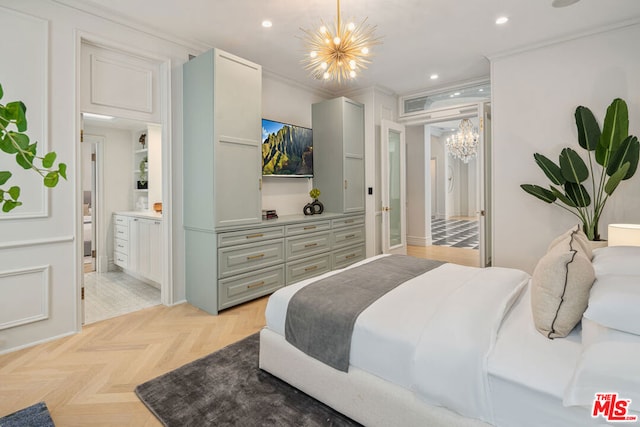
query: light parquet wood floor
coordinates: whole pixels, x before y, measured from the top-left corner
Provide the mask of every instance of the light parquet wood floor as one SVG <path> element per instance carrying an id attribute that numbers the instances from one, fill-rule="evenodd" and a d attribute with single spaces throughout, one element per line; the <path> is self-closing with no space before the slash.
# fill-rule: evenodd
<path id="1" fill-rule="evenodd" d="M 480 267 L 479 250 L 475 249 L 460 248 L 441 246 L 429 245 L 431 246 L 407 246 L 407 254 L 411 256 L 419 257 L 454 263 L 464 265 L 475 267 Z"/>
<path id="2" fill-rule="evenodd" d="M 161 425 L 135 395 L 134 388 L 139 384 L 213 352 L 260 330 L 265 324 L 264 312 L 268 297 L 263 298 L 223 311 L 217 316 L 212 316 L 188 304 L 171 307 L 158 306 L 86 326 L 79 334 L 0 356 L 0 417 L 41 401 L 45 401 L 57 427 L 74 426 L 154 426 Z"/>

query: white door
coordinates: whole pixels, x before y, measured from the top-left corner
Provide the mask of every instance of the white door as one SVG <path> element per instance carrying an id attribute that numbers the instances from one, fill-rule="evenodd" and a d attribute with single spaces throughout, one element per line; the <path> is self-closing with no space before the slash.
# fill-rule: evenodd
<path id="1" fill-rule="evenodd" d="M 490 266 L 492 262 L 491 255 L 492 251 L 491 244 L 491 181 L 491 149 L 492 145 L 491 134 L 491 109 L 489 103 L 483 103 L 478 105 L 478 115 L 480 124 L 477 163 L 477 201 L 478 211 L 477 211 L 479 230 L 479 254 L 481 267 Z"/>
<path id="2" fill-rule="evenodd" d="M 406 254 L 406 161 L 405 130 L 404 126 L 384 119 L 381 128 L 381 146 L 382 218 L 382 249 L 384 253 Z"/>

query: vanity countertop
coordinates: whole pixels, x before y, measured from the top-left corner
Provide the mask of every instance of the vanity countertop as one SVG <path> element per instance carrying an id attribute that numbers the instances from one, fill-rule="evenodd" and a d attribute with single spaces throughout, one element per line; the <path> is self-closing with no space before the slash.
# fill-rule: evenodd
<path id="1" fill-rule="evenodd" d="M 162 213 L 158 213 L 154 211 L 120 211 L 118 212 L 114 212 L 114 214 L 119 215 L 135 217 L 141 218 L 152 219 L 162 219 Z"/>

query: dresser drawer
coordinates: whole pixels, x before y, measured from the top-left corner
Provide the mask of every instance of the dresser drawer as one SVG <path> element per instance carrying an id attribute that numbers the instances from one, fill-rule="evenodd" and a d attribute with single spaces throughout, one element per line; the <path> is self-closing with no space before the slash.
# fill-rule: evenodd
<path id="1" fill-rule="evenodd" d="M 228 247 L 219 249 L 218 254 L 218 264 L 219 278 L 228 277 L 237 274 L 254 271 L 256 269 L 270 266 L 284 262 L 284 241 L 282 239 L 260 244 L 241 245 Z"/>
<path id="2" fill-rule="evenodd" d="M 121 239 L 127 241 L 129 240 L 129 229 L 128 225 L 126 226 L 120 225 L 116 225 L 115 228 L 114 237 L 117 239 Z"/>
<path id="3" fill-rule="evenodd" d="M 332 222 L 332 227 L 333 229 L 346 227 L 359 225 L 363 225 L 365 223 L 365 219 L 363 215 L 359 216 L 355 216 L 343 218 L 333 219 Z"/>
<path id="4" fill-rule="evenodd" d="M 317 256 L 286 264 L 286 281 L 287 285 L 312 277 L 322 274 L 331 270 L 331 254 L 325 254 L 323 255 Z"/>
<path id="5" fill-rule="evenodd" d="M 334 270 L 346 267 L 358 261 L 365 259 L 365 245 L 358 245 L 356 246 L 340 250 L 332 253 L 332 267 Z"/>
<path id="6" fill-rule="evenodd" d="M 128 255 L 118 252 L 114 252 L 114 264 L 119 266 L 123 268 L 128 268 Z"/>
<path id="7" fill-rule="evenodd" d="M 300 234 L 310 233 L 328 230 L 331 228 L 331 222 L 328 220 L 323 221 L 303 222 L 304 223 L 285 225 L 285 231 L 287 236 L 299 235 Z"/>
<path id="8" fill-rule="evenodd" d="M 115 225 L 119 225 L 128 227 L 129 219 L 129 217 L 120 215 L 114 215 L 113 219 Z"/>
<path id="9" fill-rule="evenodd" d="M 284 265 L 267 268 L 259 271 L 240 275 L 231 278 L 218 281 L 219 309 L 227 308 L 245 301 L 253 299 L 270 293 L 284 286 L 285 282 L 285 276 Z"/>
<path id="10" fill-rule="evenodd" d="M 129 246 L 128 241 L 121 239 L 116 238 L 114 242 L 114 251 L 119 253 L 123 255 L 128 255 L 129 250 Z"/>
<path id="11" fill-rule="evenodd" d="M 357 227 L 352 227 L 336 230 L 333 233 L 332 249 L 335 249 L 359 243 L 363 243 L 365 239 L 365 230 L 363 226 L 355 226 Z"/>
<path id="12" fill-rule="evenodd" d="M 284 237 L 284 227 L 280 226 L 276 227 L 263 228 L 239 231 L 223 232 L 218 234 L 218 247 L 223 247 L 241 244 L 245 244 Z"/>
<path id="13" fill-rule="evenodd" d="M 331 248 L 331 232 L 322 232 L 307 235 L 303 235 L 286 239 L 286 254 L 287 260 L 293 260 L 329 251 Z"/>

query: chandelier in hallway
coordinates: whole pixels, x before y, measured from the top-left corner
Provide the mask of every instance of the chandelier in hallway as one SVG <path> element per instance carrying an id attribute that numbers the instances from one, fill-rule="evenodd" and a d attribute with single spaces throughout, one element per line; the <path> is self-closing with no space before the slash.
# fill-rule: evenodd
<path id="1" fill-rule="evenodd" d="M 334 80 L 339 83 L 356 77 L 361 70 L 371 63 L 371 46 L 381 44 L 380 40 L 374 37 L 375 26 L 366 25 L 366 17 L 358 26 L 352 22 L 345 24 L 341 19 L 340 0 L 337 0 L 337 19 L 333 24 L 329 25 L 322 24 L 317 30 L 302 30 L 305 34 L 303 40 L 309 52 L 304 58 L 305 68 L 314 78 L 328 80 Z"/>
<path id="2" fill-rule="evenodd" d="M 446 145 L 451 155 L 465 163 L 467 163 L 477 155 L 479 135 L 470 119 L 463 119 L 460 124 L 458 132 L 450 136 L 446 140 Z"/>

